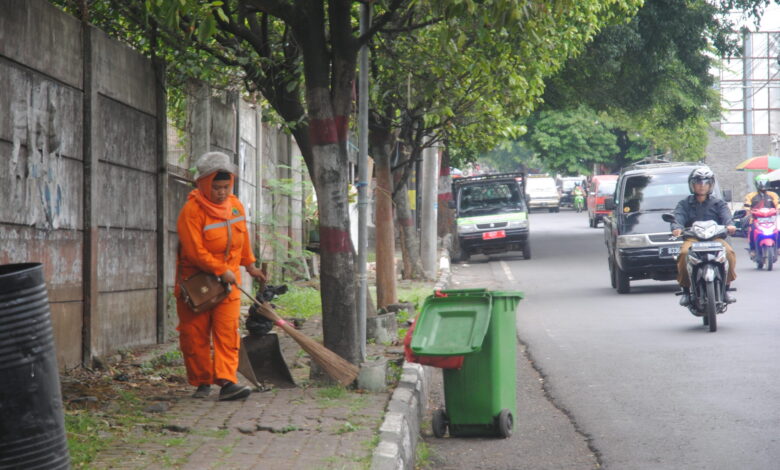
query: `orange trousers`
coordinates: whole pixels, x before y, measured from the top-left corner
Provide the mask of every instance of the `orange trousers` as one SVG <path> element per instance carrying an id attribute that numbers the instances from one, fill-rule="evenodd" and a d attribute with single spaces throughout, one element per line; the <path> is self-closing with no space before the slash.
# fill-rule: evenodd
<path id="1" fill-rule="evenodd" d="M 239 331 L 240 299 L 231 300 L 228 298 L 208 312 L 194 313 L 181 299 L 177 299 L 177 311 L 179 319 L 180 347 L 183 355 L 188 381 L 193 386 L 210 385 L 224 379 L 237 384 L 237 371 L 239 359 L 240 337 Z"/>
<path id="2" fill-rule="evenodd" d="M 687 254 L 692 244 L 698 240 L 689 238 L 683 242 L 677 261 L 677 282 L 682 287 L 690 287 L 690 281 L 686 267 Z M 715 239 L 723 245 L 726 251 L 726 257 L 729 263 L 729 267 L 727 275 L 727 285 L 736 279 L 736 255 L 732 247 L 727 243 L 725 239 Z"/>

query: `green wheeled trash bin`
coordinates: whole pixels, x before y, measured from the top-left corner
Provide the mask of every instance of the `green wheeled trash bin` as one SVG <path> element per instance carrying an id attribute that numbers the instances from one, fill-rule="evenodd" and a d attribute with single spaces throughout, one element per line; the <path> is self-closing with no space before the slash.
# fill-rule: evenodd
<path id="1" fill-rule="evenodd" d="M 518 303 L 524 297 L 521 292 L 488 291 L 484 288 L 442 291 L 446 297 L 428 297 L 423 306 L 411 343 L 412 352 L 419 355 L 465 355 L 462 369 L 443 369 L 445 407 L 434 412 L 432 427 L 435 437 L 443 437 L 449 428 L 450 436 L 473 436 L 496 435 L 506 438 L 512 434 L 516 412 L 516 337 L 515 314 Z"/>

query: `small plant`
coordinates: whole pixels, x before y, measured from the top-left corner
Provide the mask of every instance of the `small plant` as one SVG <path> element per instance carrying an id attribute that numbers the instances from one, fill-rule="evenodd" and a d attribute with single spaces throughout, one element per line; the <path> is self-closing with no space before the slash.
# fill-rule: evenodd
<path id="1" fill-rule="evenodd" d="M 359 428 L 354 425 L 348 421 L 347 421 L 339 427 L 336 431 L 336 434 L 343 434 L 356 431 Z"/>
<path id="2" fill-rule="evenodd" d="M 333 400 L 343 398 L 347 396 L 347 392 L 345 388 L 341 386 L 333 386 L 325 388 L 318 389 L 316 393 L 321 398 Z"/>

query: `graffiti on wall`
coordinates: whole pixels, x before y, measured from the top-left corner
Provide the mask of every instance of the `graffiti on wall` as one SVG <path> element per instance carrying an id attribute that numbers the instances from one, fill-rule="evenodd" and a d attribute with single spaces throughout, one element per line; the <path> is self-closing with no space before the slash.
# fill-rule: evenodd
<path id="1" fill-rule="evenodd" d="M 65 109 L 73 108 L 64 104 L 68 99 L 64 94 L 63 88 L 45 80 L 35 81 L 29 78 L 21 82 L 25 84 L 12 102 L 10 112 L 13 125 L 11 154 L 9 161 L 8 175 L 10 179 L 10 203 L 17 209 L 14 222 L 47 230 L 77 227 L 77 219 L 81 205 L 77 192 L 69 194 L 77 200 L 68 201 L 68 189 L 81 181 L 78 162 L 66 162 L 62 155 L 63 120 L 72 119 L 76 116 L 65 116 Z"/>

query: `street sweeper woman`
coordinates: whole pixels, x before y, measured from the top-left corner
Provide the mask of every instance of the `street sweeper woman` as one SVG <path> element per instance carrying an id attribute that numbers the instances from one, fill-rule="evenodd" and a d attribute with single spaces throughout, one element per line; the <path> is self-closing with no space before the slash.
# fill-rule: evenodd
<path id="1" fill-rule="evenodd" d="M 180 345 L 186 367 L 188 382 L 197 388 L 192 397 L 204 398 L 209 395 L 212 383 L 221 386 L 219 400 L 233 400 L 247 397 L 251 392 L 251 388 L 237 384 L 240 340 L 239 331 L 240 292 L 233 288 L 222 301 L 205 311 L 195 312 L 183 292 L 182 283 L 201 272 L 215 276 L 227 286 L 241 282 L 240 266 L 244 266 L 248 274 L 265 282 L 265 275 L 254 264 L 256 260 L 251 248 L 244 208 L 238 198 L 232 194 L 236 171 L 235 166 L 226 154 L 219 152 L 208 152 L 197 159 L 196 164 L 197 173 L 196 189 L 192 190 L 178 217 L 177 228 L 180 242 L 178 252 L 175 294 L 179 321 Z"/>

